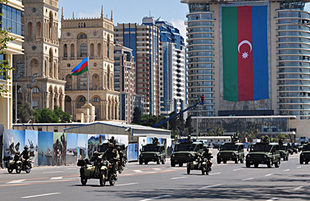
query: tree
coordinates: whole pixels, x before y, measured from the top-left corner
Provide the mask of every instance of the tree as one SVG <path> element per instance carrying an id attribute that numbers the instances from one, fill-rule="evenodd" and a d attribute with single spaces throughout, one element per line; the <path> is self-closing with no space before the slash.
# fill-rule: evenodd
<path id="1" fill-rule="evenodd" d="M 6 55 L 5 49 L 7 49 L 7 43 L 14 40 L 14 38 L 9 36 L 9 32 L 8 32 L 11 28 L 8 30 L 6 30 L 2 28 L 0 28 L 0 35 L 1 33 L 0 42 L 0 54 Z M 14 70 L 14 68 L 10 67 L 8 61 L 4 60 L 0 60 L 0 76 L 4 76 L 6 80 L 7 79 L 11 79 L 11 78 L 8 74 L 8 73 L 10 70 Z M 5 85 L 6 84 L 2 84 L 1 86 L 0 84 L 0 97 L 2 97 L 2 94 L 8 92 L 8 90 Z M 0 0 L 0 3 L 8 3 L 8 0 Z M 1 17 L 3 15 L 1 14 L 0 14 Z M 0 23 L 1 25 L 1 21 Z"/>
<path id="2" fill-rule="evenodd" d="M 38 123 L 59 123 L 59 117 L 52 111 L 48 108 L 44 108 L 41 110 L 37 109 L 34 114 L 35 122 Z"/>
<path id="3" fill-rule="evenodd" d="M 192 122 L 191 115 L 189 115 L 186 120 L 185 124 L 185 128 L 187 128 L 189 136 L 190 135 L 191 135 L 193 129 L 192 124 Z"/>
<path id="4" fill-rule="evenodd" d="M 56 106 L 55 105 L 53 113 L 54 112 L 59 118 L 61 123 L 68 123 L 72 122 L 72 118 L 70 114 L 66 112 L 62 111 L 62 109 L 60 107 Z"/>
<path id="5" fill-rule="evenodd" d="M 30 103 L 26 101 L 27 102 L 23 102 L 20 98 L 17 102 L 17 117 L 19 121 L 19 122 L 24 123 L 28 123 L 31 118 L 32 120 L 32 115 L 34 111 L 31 107 Z M 15 114 L 15 107 L 13 107 L 13 119 L 16 119 Z M 15 104 L 15 98 L 14 100 L 14 106 Z"/>
<path id="6" fill-rule="evenodd" d="M 175 131 L 177 127 L 177 117 L 175 117 L 170 119 L 169 118 L 169 122 L 170 130 Z M 171 117 L 177 113 L 174 111 L 170 113 L 169 116 L 170 117 Z"/>
<path id="7" fill-rule="evenodd" d="M 133 118 L 133 123 L 138 124 L 140 124 L 141 116 L 141 109 L 139 107 L 135 107 L 134 109 Z"/>

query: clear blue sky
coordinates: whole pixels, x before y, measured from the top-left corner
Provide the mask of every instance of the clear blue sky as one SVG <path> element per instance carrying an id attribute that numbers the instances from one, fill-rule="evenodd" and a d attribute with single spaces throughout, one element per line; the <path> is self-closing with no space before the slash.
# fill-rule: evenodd
<path id="1" fill-rule="evenodd" d="M 143 17 L 150 15 L 156 19 L 160 17 L 167 21 L 171 23 L 176 27 L 180 29 L 182 35 L 185 36 L 185 27 L 184 22 L 186 19 L 186 15 L 188 12 L 188 7 L 186 4 L 180 3 L 180 0 L 88 0 L 84 1 L 80 0 L 59 0 L 60 15 L 61 17 L 61 8 L 64 7 L 64 14 L 65 18 L 72 18 L 72 12 L 74 11 L 76 17 L 100 17 L 101 4 L 104 6 L 104 16 L 108 15 L 109 19 L 111 15 L 111 10 L 113 11 L 114 25 L 117 25 L 117 23 L 137 23 L 141 24 Z"/>
<path id="2" fill-rule="evenodd" d="M 186 4 L 180 3 L 180 0 L 85 0 L 59 0 L 59 8 L 64 8 L 64 12 L 65 18 L 72 18 L 72 12 L 74 11 L 76 17 L 99 17 L 102 4 L 104 7 L 104 16 L 108 15 L 109 19 L 111 15 L 111 10 L 113 10 L 114 25 L 117 25 L 117 23 L 137 23 L 141 24 L 143 17 L 151 15 L 155 18 L 160 17 L 167 21 L 171 23 L 180 30 L 182 35 L 185 37 L 186 32 L 184 22 L 186 19 L 186 15 L 188 12 L 188 7 Z M 306 10 L 310 12 L 310 5 L 309 2 L 306 6 Z"/>

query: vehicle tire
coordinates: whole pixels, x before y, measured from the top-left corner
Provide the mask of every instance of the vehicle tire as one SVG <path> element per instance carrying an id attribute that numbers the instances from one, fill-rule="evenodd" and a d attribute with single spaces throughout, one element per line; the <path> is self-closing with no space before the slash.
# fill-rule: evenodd
<path id="1" fill-rule="evenodd" d="M 164 163 L 165 165 L 165 159 L 164 159 L 161 161 L 163 165 Z"/>
<path id="2" fill-rule="evenodd" d="M 158 158 L 157 163 L 158 164 L 160 164 L 160 160 Z"/>
<path id="3" fill-rule="evenodd" d="M 27 174 L 29 174 L 31 170 L 32 169 L 28 168 L 25 170 Z"/>
<path id="4" fill-rule="evenodd" d="M 19 174 L 21 173 L 21 168 L 16 168 L 16 173 Z"/>
<path id="5" fill-rule="evenodd" d="M 255 163 L 254 166 L 256 168 L 258 168 L 259 164 Z"/>
<path id="6" fill-rule="evenodd" d="M 235 164 L 238 164 L 238 159 L 235 159 Z"/>
<path id="7" fill-rule="evenodd" d="M 301 158 L 300 160 L 300 164 L 303 164 L 303 160 Z"/>
<path id="8" fill-rule="evenodd" d="M 84 187 L 87 183 L 87 178 L 81 177 L 81 183 Z"/>
<path id="9" fill-rule="evenodd" d="M 8 168 L 8 173 L 10 173 L 10 175 L 13 171 L 13 169 L 12 168 Z"/>
<path id="10" fill-rule="evenodd" d="M 220 164 L 221 162 L 221 160 L 219 159 L 217 159 L 217 164 Z"/>
<path id="11" fill-rule="evenodd" d="M 240 160 L 240 163 L 244 163 L 244 161 L 242 157 Z"/>
<path id="12" fill-rule="evenodd" d="M 289 156 L 286 156 L 286 161 L 288 161 Z"/>
<path id="13" fill-rule="evenodd" d="M 275 168 L 279 168 L 279 162 L 278 160 L 275 164 Z"/>
<path id="14" fill-rule="evenodd" d="M 100 178 L 100 186 L 105 186 L 106 181 L 103 173 Z"/>
<path id="15" fill-rule="evenodd" d="M 146 166 L 148 163 L 148 161 L 145 161 Z"/>
<path id="16" fill-rule="evenodd" d="M 190 174 L 190 167 L 188 165 L 187 170 L 187 174 Z"/>
<path id="17" fill-rule="evenodd" d="M 308 164 L 309 161 L 305 161 L 305 164 Z"/>
<path id="18" fill-rule="evenodd" d="M 206 168 L 202 168 L 202 175 L 205 175 L 206 170 L 204 169 Z"/>
<path id="19" fill-rule="evenodd" d="M 179 167 L 182 167 L 183 165 L 183 163 L 179 163 Z"/>
<path id="20" fill-rule="evenodd" d="M 268 168 L 271 168 L 272 164 L 272 161 L 269 161 L 267 165 Z"/>
<path id="21" fill-rule="evenodd" d="M 249 168 L 250 168 L 251 164 L 250 166 L 250 162 L 246 162 L 246 167 Z"/>
<path id="22" fill-rule="evenodd" d="M 175 167 L 175 162 L 173 161 L 171 161 L 171 167 Z"/>
<path id="23" fill-rule="evenodd" d="M 143 163 L 143 161 L 141 160 L 139 160 L 139 165 L 142 165 Z"/>

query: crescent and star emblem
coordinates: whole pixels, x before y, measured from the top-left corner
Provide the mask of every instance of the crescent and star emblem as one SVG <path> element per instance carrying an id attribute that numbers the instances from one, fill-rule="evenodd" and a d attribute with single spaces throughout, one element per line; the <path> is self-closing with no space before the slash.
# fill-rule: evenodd
<path id="1" fill-rule="evenodd" d="M 249 42 L 248 40 L 245 40 L 241 41 L 238 45 L 238 49 L 239 55 L 240 53 L 243 59 L 247 59 L 249 56 L 249 54 L 252 50 L 252 46 L 251 42 Z M 241 46 L 244 45 L 245 45 L 245 44 L 249 46 L 250 50 L 247 52 L 245 51 L 241 53 L 240 50 Z"/>

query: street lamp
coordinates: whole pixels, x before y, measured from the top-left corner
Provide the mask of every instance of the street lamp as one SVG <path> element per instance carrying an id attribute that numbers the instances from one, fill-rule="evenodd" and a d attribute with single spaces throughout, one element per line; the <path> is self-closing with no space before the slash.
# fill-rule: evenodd
<path id="1" fill-rule="evenodd" d="M 32 77 L 31 85 L 30 90 L 31 88 L 31 107 L 33 110 L 32 99 L 33 99 L 32 96 L 32 91 L 34 82 L 36 77 L 37 77 L 38 73 L 34 73 Z M 31 115 L 32 115 L 32 114 L 31 113 Z"/>

